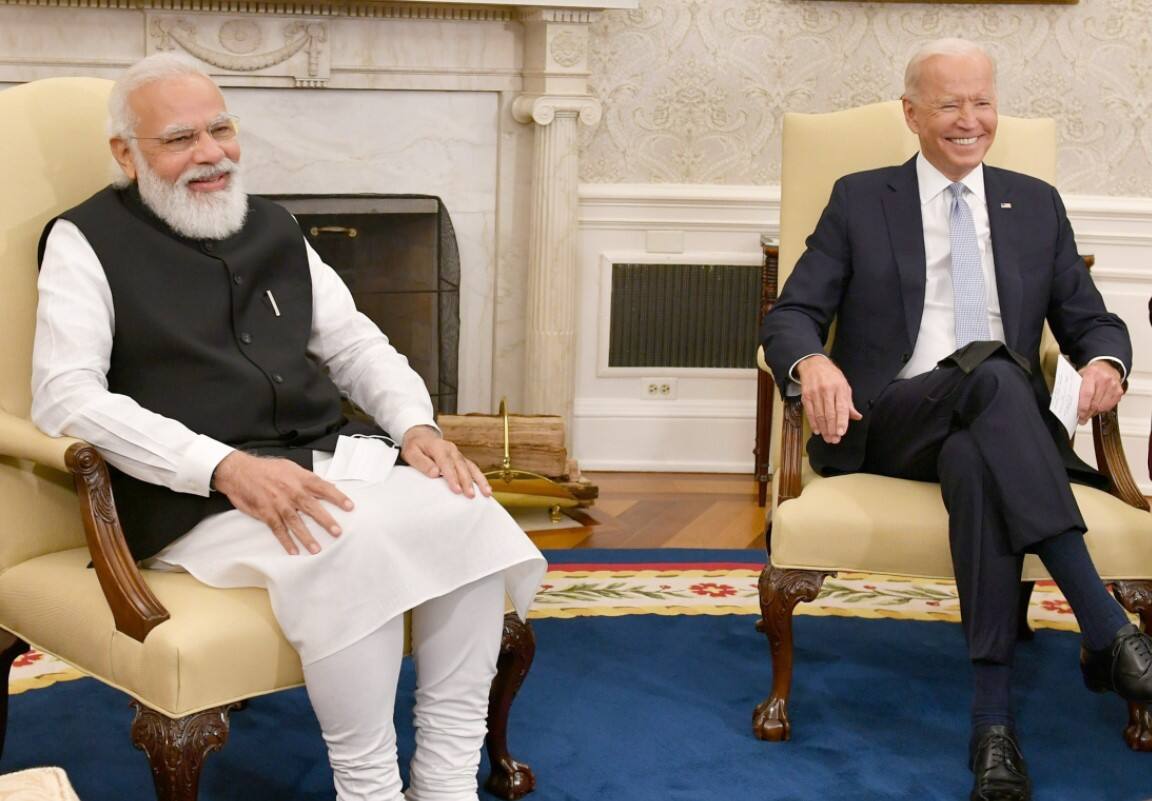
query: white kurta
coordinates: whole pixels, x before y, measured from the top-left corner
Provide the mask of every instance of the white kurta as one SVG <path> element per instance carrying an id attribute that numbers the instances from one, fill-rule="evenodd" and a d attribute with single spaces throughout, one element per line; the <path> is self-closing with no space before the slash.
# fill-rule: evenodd
<path id="1" fill-rule="evenodd" d="M 357 505 L 352 512 L 329 508 L 345 532 L 337 539 L 310 523 L 322 553 L 289 556 L 264 523 L 235 510 L 210 517 L 160 553 L 164 562 L 182 567 L 208 585 L 223 587 L 262 586 L 268 589 L 279 624 L 307 664 L 348 646 L 407 609 L 488 575 L 503 571 L 509 596 L 523 616 L 547 565 L 537 549 L 495 500 L 454 495 L 443 479 L 429 479 L 411 468 L 397 467 L 381 482 L 340 481 L 338 485 Z M 207 495 L 213 469 L 232 448 L 141 407 L 130 398 L 107 391 L 107 376 L 115 324 L 113 300 L 102 267 L 83 234 L 71 223 L 59 220 L 48 237 L 39 282 L 40 297 L 33 357 L 33 419 L 47 434 L 80 436 L 98 447 L 109 462 L 129 475 L 183 492 Z M 313 325 L 307 350 L 343 391 L 399 441 L 412 425 L 433 425 L 431 402 L 421 379 L 370 320 L 358 313 L 344 283 L 306 244 L 313 287 Z M 320 459 L 316 470 L 322 474 L 327 461 Z"/>
<path id="2" fill-rule="evenodd" d="M 525 616 L 547 565 L 540 553 L 504 509 L 494 499 L 453 494 L 444 479 L 432 479 L 410 467 L 398 466 L 381 482 L 339 481 L 333 483 L 356 504 L 351 513 L 325 504 L 344 533 L 335 538 L 306 517 L 309 529 L 322 549 L 318 554 L 289 555 L 262 522 L 234 510 L 207 518 L 185 536 L 163 549 L 156 559 L 181 567 L 206 584 L 217 587 L 266 586 L 278 623 L 306 665 L 352 645 L 396 615 L 479 579 L 503 571 L 506 591 L 521 616 Z M 327 461 L 320 460 L 316 471 L 323 476 Z"/>

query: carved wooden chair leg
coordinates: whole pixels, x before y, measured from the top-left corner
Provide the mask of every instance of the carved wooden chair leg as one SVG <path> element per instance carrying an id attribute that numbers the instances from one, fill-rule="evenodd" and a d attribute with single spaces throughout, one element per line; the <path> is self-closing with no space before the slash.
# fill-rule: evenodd
<path id="1" fill-rule="evenodd" d="M 29 645 L 20 639 L 8 632 L 0 630 L 0 683 L 0 688 L 4 689 L 0 697 L 0 756 L 3 756 L 7 723 L 8 703 L 8 688 L 10 672 L 13 662 L 20 656 L 29 650 Z"/>
<path id="2" fill-rule="evenodd" d="M 530 767 L 511 758 L 507 743 L 507 730 L 511 706 L 532 664 L 535 652 L 535 638 L 530 626 L 519 618 L 516 613 L 510 612 L 505 616 L 501 647 L 497 665 L 497 674 L 493 682 L 490 695 L 486 743 L 491 771 L 485 787 L 493 795 L 510 801 L 521 798 L 534 790 L 535 778 Z"/>
<path id="3" fill-rule="evenodd" d="M 1030 603 L 1035 585 L 1035 582 L 1023 582 L 1021 586 L 1020 593 L 1018 600 L 1018 624 L 1017 639 L 1020 641 L 1033 641 L 1035 634 L 1028 621 L 1028 612 Z"/>
<path id="4" fill-rule="evenodd" d="M 131 726 L 132 741 L 136 748 L 145 752 L 150 762 L 158 801 L 196 801 L 201 770 L 207 755 L 222 748 L 227 743 L 229 728 L 228 714 L 239 705 L 231 704 L 206 710 L 176 719 L 170 718 L 136 701 L 131 701 L 136 714 Z"/>
<path id="5" fill-rule="evenodd" d="M 782 741 L 790 738 L 790 722 L 786 711 L 791 685 L 793 662 L 792 618 L 795 606 L 801 601 L 811 601 L 815 599 L 825 578 L 834 573 L 799 570 L 779 570 L 769 564 L 764 569 L 758 582 L 763 624 L 762 629 L 769 639 L 772 660 L 773 680 L 771 695 L 756 707 L 753 717 L 753 731 L 757 738 L 770 741 Z"/>
<path id="6" fill-rule="evenodd" d="M 1113 583 L 1113 594 L 1125 609 L 1139 616 L 1141 628 L 1144 632 L 1152 633 L 1152 581 L 1117 581 Z M 1124 732 L 1124 740 L 1133 751 L 1152 752 L 1152 704 L 1134 703 L 1128 702 L 1129 720 Z"/>
<path id="7" fill-rule="evenodd" d="M 770 566 L 771 558 L 771 543 L 772 523 L 770 513 L 766 519 L 764 532 L 766 569 Z M 763 616 L 759 619 L 757 619 L 754 625 L 756 630 L 761 633 L 766 633 L 766 624 Z M 761 585 L 764 579 L 762 570 Z M 761 598 L 763 596 L 761 591 Z"/>

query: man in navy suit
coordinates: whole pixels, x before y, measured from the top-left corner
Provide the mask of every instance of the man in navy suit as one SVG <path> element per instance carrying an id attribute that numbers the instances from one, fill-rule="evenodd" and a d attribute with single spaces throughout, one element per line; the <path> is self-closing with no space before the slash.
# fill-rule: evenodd
<path id="1" fill-rule="evenodd" d="M 1037 179 L 982 164 L 998 128 L 995 64 L 981 46 L 946 38 L 927 44 L 912 57 L 906 69 L 903 105 L 907 124 L 920 140 L 920 153 L 905 164 L 846 176 L 836 182 L 828 205 L 761 333 L 766 356 L 783 393 L 799 392 L 814 435 L 807 446 L 813 467 L 825 475 L 859 471 L 939 483 L 949 512 L 952 555 L 974 679 L 970 760 L 974 801 L 1027 801 L 1032 791 L 1012 719 L 1010 688 L 1023 555 L 1036 552 L 1068 599 L 1083 632 L 1082 669 L 1091 689 L 1115 691 L 1129 700 L 1152 701 L 1152 640 L 1130 624 L 1099 578 L 1082 540 L 1085 526 L 1069 487 L 1069 476 L 1098 484 L 1103 479 L 1075 456 L 1059 423 L 1047 410 L 1049 399 L 1039 367 L 1039 348 L 1045 320 L 1083 378 L 1078 411 L 1081 422 L 1118 404 L 1132 349 L 1123 321 L 1106 310 L 1075 245 L 1063 205 L 1056 189 Z M 822 349 L 833 320 L 838 330 L 829 356 Z"/>

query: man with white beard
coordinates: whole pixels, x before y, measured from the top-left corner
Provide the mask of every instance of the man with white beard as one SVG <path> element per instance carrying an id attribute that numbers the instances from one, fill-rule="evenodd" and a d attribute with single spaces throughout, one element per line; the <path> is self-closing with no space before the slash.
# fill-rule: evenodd
<path id="1" fill-rule="evenodd" d="M 357 312 L 346 286 L 306 243 L 294 219 L 276 204 L 243 193 L 236 125 L 217 86 L 197 66 L 171 54 L 156 54 L 131 67 L 116 84 L 110 98 L 110 147 L 124 178 L 48 224 L 41 242 L 40 294 L 33 362 L 33 419 L 46 433 L 80 437 L 98 446 L 110 465 L 119 514 L 133 556 L 156 569 L 184 570 L 214 587 L 266 586 L 278 623 L 301 657 L 307 688 L 326 742 L 339 801 L 476 801 L 476 773 L 501 634 L 506 591 L 524 615 L 545 567 L 541 554 L 493 499 L 483 475 L 436 429 L 426 386 L 374 324 Z M 392 720 L 406 610 L 413 610 L 413 646 L 417 664 L 416 745 L 407 792 L 402 792 Z M 372 470 L 337 476 L 333 452 L 372 450 Z M 376 426 L 347 420 L 341 413 L 342 393 L 371 415 Z M 386 431 L 400 443 L 400 457 L 377 438 Z"/>

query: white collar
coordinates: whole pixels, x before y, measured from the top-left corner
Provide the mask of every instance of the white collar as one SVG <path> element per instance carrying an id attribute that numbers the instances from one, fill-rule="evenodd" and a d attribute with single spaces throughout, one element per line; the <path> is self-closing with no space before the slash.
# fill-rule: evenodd
<path id="1" fill-rule="evenodd" d="M 916 166 L 921 205 L 923 206 L 933 200 L 948 188 L 954 181 L 946 177 L 924 157 L 923 153 L 918 153 L 916 160 Z M 961 179 L 961 183 L 983 203 L 986 203 L 983 167 L 982 163 Z"/>

